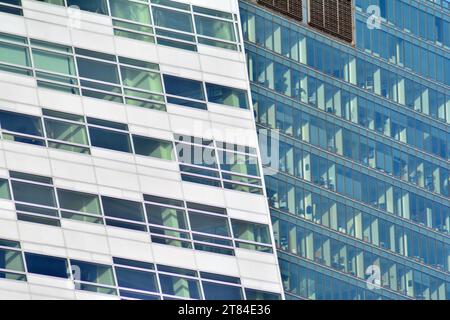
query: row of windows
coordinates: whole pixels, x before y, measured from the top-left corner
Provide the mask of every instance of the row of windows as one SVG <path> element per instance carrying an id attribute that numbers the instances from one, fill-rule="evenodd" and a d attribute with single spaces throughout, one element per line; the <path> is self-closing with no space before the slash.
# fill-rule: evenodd
<path id="1" fill-rule="evenodd" d="M 241 3 L 241 16 L 243 32 L 245 40 L 308 66 L 334 77 L 358 86 L 363 89 L 430 116 L 441 121 L 450 122 L 450 98 L 443 95 L 447 92 L 442 89 L 436 90 L 421 84 L 413 77 L 400 76 L 387 69 L 375 65 L 362 58 L 356 57 L 343 51 L 319 41 L 320 38 L 314 39 L 292 29 L 273 22 L 269 18 L 263 17 L 260 9 L 253 9 L 255 13 L 251 12 L 247 6 Z M 282 93 L 292 89 L 298 92 L 295 97 L 299 96 L 301 91 L 305 87 L 286 86 L 285 83 L 290 76 L 280 71 L 263 80 L 259 81 L 272 88 L 278 83 Z M 443 68 L 450 68 L 450 62 L 445 65 L 436 68 L 436 73 L 441 72 L 446 76 L 450 73 Z M 420 92 L 420 98 L 417 102 L 416 95 L 410 95 L 417 87 Z M 261 61 L 259 71 L 263 71 L 266 67 Z M 269 71 L 273 67 L 268 62 L 267 67 Z M 266 26 L 274 24 L 276 28 Z M 286 70 L 289 64 L 285 60 Z M 450 83 L 450 79 L 446 79 L 446 83 Z M 279 63 L 284 64 L 279 57 Z M 279 80 L 274 80 L 277 75 Z"/>
<path id="2" fill-rule="evenodd" d="M 383 21 L 388 23 L 388 25 L 392 25 L 401 30 L 411 33 L 416 36 L 442 46 L 443 45 L 450 49 L 450 37 L 448 33 L 450 27 L 450 23 L 445 19 L 438 15 L 441 11 L 436 11 L 429 13 L 414 6 L 404 1 L 396 0 L 356 0 L 355 2 L 356 8 L 366 12 L 369 6 L 374 5 L 378 6 L 380 9 L 380 14 Z M 442 16 L 447 16 L 449 15 L 442 14 Z M 360 28 L 357 32 L 362 31 Z"/>
<path id="3" fill-rule="evenodd" d="M 10 172 L 11 181 L 0 179 L 0 196 L 15 201 L 18 220 L 57 226 L 61 226 L 61 219 L 68 219 L 122 228 L 151 233 L 151 240 L 156 243 L 229 255 L 234 255 L 234 248 L 240 248 L 265 252 L 272 252 L 269 226 L 228 218 L 226 209 L 152 196 L 144 195 L 145 203 L 73 191 L 54 187 L 51 178 L 37 176 L 16 172 Z"/>
<path id="4" fill-rule="evenodd" d="M 343 195 L 372 207 L 397 216 L 413 221 L 438 232 L 449 233 L 448 219 L 450 206 L 448 201 L 436 198 L 431 201 L 431 197 L 417 194 L 398 184 L 394 185 L 351 168 L 346 167 L 326 158 L 313 154 L 314 151 L 305 146 L 304 150 L 297 150 L 295 177 L 336 193 Z"/>
<path id="5" fill-rule="evenodd" d="M 123 152 L 134 153 L 139 155 L 158 158 L 166 160 L 175 160 L 172 142 L 138 135 L 130 134 L 126 124 L 119 123 L 72 114 L 43 109 L 43 117 L 32 116 L 23 114 L 0 110 L 0 131 L 3 139 L 53 148 L 67 151 L 90 154 L 90 146 Z"/>
<path id="6" fill-rule="evenodd" d="M 339 271 L 361 279 L 366 279 L 365 271 L 371 266 L 376 265 L 381 268 L 381 286 L 388 289 L 410 295 L 411 292 L 406 292 L 405 287 L 392 279 L 396 277 L 388 273 L 400 265 L 404 268 L 412 266 L 416 269 L 423 272 L 441 285 L 445 285 L 445 274 L 432 273 L 415 262 L 400 262 L 398 258 L 370 248 L 366 246 L 356 246 L 346 239 L 337 240 L 329 236 L 329 232 L 310 231 L 311 227 L 304 223 L 301 226 L 273 216 L 275 241 L 278 249 Z M 396 234 L 395 242 L 408 252 L 409 256 L 420 262 L 419 252 L 414 252 L 414 249 L 425 252 L 425 256 L 432 258 L 435 262 L 450 263 L 450 246 L 436 246 L 436 243 L 421 242 L 422 238 L 415 234 L 407 232 L 407 233 Z M 374 225 L 369 221 L 365 221 L 364 233 L 370 232 Z M 385 238 L 392 236 L 387 228 Z M 384 227 L 376 224 L 375 229 Z M 405 240 L 412 244 L 407 247 Z M 439 277 L 433 276 L 432 274 L 438 275 Z"/>
<path id="7" fill-rule="evenodd" d="M 369 290 L 366 286 L 366 284 L 358 286 L 351 282 L 332 277 L 325 271 L 320 272 L 313 266 L 306 262 L 300 261 L 292 262 L 288 256 L 282 255 L 280 261 L 280 265 L 283 282 L 287 295 L 287 299 L 299 299 L 298 297 L 305 299 L 322 300 L 367 300 L 398 299 L 398 296 L 387 296 L 385 290 Z M 397 281 L 397 285 L 398 291 L 407 292 L 407 296 L 419 299 L 433 299 L 431 300 L 443 299 L 450 296 L 450 285 L 445 286 L 439 283 L 433 278 L 419 272 L 408 269 L 398 265 L 397 270 L 393 269 L 388 273 L 393 275 L 392 282 Z"/>
<path id="8" fill-rule="evenodd" d="M 198 51 L 197 44 L 212 46 L 236 51 L 241 50 L 239 32 L 236 15 L 229 13 L 168 0 L 155 0 L 150 2 L 146 0 L 131 1 L 127 0 L 36 0 L 46 3 L 74 8 L 103 15 L 108 15 L 112 17 L 115 35 L 152 43 L 193 51 Z M 0 12 L 4 12 L 22 15 L 21 0 L 1 0 L 12 5 L 1 5 Z"/>
<path id="9" fill-rule="evenodd" d="M 416 233 L 417 226 L 404 227 L 401 220 L 396 221 L 391 217 L 380 218 L 367 208 L 354 208 L 348 203 L 338 201 L 328 196 L 309 191 L 300 186 L 295 186 L 278 178 L 267 177 L 267 189 L 269 200 L 269 205 L 273 208 L 315 223 L 376 246 L 413 259 L 437 270 L 450 270 L 450 265 L 448 249 L 449 245 L 444 238 L 428 235 Z M 428 214 L 429 219 L 448 226 L 450 222 L 449 213 L 435 210 L 431 213 L 430 208 L 426 208 L 424 203 L 418 199 L 414 199 L 412 206 L 424 215 Z M 427 246 L 434 249 L 427 250 Z M 447 256 L 447 260 L 443 257 Z"/>
<path id="10" fill-rule="evenodd" d="M 33 76 L 37 79 L 38 86 L 84 96 L 151 109 L 165 111 L 165 102 L 201 109 L 207 109 L 207 102 L 215 103 L 245 109 L 249 109 L 247 94 L 244 90 L 166 75 L 162 77 L 157 64 L 83 49 L 70 47 L 6 34 L 0 34 L 0 70 Z"/>
<path id="11" fill-rule="evenodd" d="M 367 28 L 365 20 L 361 21 L 357 20 L 357 43 L 358 47 L 399 66 L 412 70 L 416 73 L 428 78 L 436 80 L 443 83 L 450 83 L 445 77 L 448 77 L 445 70 L 445 65 L 449 63 L 445 55 L 438 54 L 404 39 L 391 34 L 381 29 L 377 29 L 371 30 Z"/>
<path id="12" fill-rule="evenodd" d="M 195 299 L 218 300 L 277 300 L 281 298 L 279 294 L 261 291 L 242 287 L 240 279 L 228 276 L 162 265 L 113 257 L 113 265 L 108 265 L 57 257 L 22 251 L 19 242 L 0 239 L 0 268 L 6 271 L 1 271 L 1 279 L 27 281 L 27 274 L 33 274 L 73 280 L 74 289 L 113 295 L 117 295 L 126 300 Z"/>
<path id="13" fill-rule="evenodd" d="M 240 146 L 240 153 L 232 152 L 223 148 L 222 144 L 214 145 L 214 141 L 194 137 L 177 135 L 175 145 L 180 163 L 180 170 L 182 174 L 182 180 L 197 183 L 257 194 L 262 194 L 262 182 L 260 176 L 259 164 L 255 149 L 246 150 Z"/>
<path id="14" fill-rule="evenodd" d="M 405 295 L 419 299 L 424 299 L 428 300 L 432 297 L 436 300 L 446 300 L 446 294 L 445 290 L 446 281 L 429 275 L 394 261 L 380 257 L 368 251 L 362 250 L 345 243 L 338 241 L 310 231 L 304 228 L 290 224 L 286 221 L 275 219 L 274 225 L 275 229 L 275 234 L 280 233 L 278 240 L 278 248 L 284 251 L 288 251 L 286 242 L 292 242 L 295 247 L 290 248 L 289 252 L 303 258 L 364 280 L 367 278 L 365 272 L 369 266 L 378 266 L 380 269 L 381 282 L 380 284 L 382 288 L 398 292 Z M 414 275 L 417 283 L 412 283 L 408 281 Z"/>
<path id="15" fill-rule="evenodd" d="M 425 0 L 429 5 L 433 6 L 437 6 L 441 7 L 437 9 L 444 9 L 448 11 L 450 10 L 450 1 L 448 0 Z"/>
<path id="16" fill-rule="evenodd" d="M 255 53 L 249 48 L 248 53 L 248 60 L 250 81 L 289 97 L 326 113 L 360 125 L 362 127 L 384 135 L 406 144 L 412 145 L 419 149 L 445 159 L 450 158 L 450 148 L 448 144 L 450 137 L 449 133 L 413 117 L 409 117 L 397 111 L 387 108 L 380 103 L 376 103 L 334 85 L 325 82 L 304 72 L 297 71 L 282 64 L 271 60 L 259 54 Z M 274 121 L 273 116 L 268 115 L 267 121 Z M 288 118 L 284 121 L 293 121 Z M 285 125 L 290 128 L 290 123 Z M 294 104 L 294 100 L 290 104 Z"/>
<path id="17" fill-rule="evenodd" d="M 355 231 L 344 223 L 335 224 L 336 222 L 343 221 L 347 211 L 348 216 L 351 221 L 351 226 L 354 225 L 353 219 L 361 211 L 375 219 L 375 216 L 381 216 L 378 212 L 366 206 L 344 200 L 334 194 L 322 192 L 323 196 L 319 195 L 320 191 L 315 188 L 296 181 L 288 181 L 279 175 L 277 177 L 267 176 L 266 180 L 267 192 L 269 200 L 269 205 L 273 208 L 319 223 L 338 231 L 352 236 L 356 236 Z M 435 232 L 447 233 L 450 226 L 450 210 L 439 203 L 431 203 L 427 200 L 421 197 L 414 197 L 410 198 L 396 194 L 396 201 L 395 205 L 398 211 L 403 206 L 410 206 L 414 213 L 410 219 L 404 220 L 398 220 L 399 215 L 393 216 L 384 216 L 384 218 L 396 224 L 400 224 L 409 225 L 409 228 L 417 229 L 417 225 L 424 226 L 429 222 L 429 228 L 433 228 Z M 429 237 L 436 237 L 436 239 L 442 239 L 436 234 L 429 233 Z M 337 212 L 335 210 L 341 208 L 341 213 L 336 218 Z M 332 210 L 333 218 L 328 217 L 330 209 Z M 409 224 L 408 220 L 413 221 L 416 225 Z M 327 217 L 322 219 L 322 213 Z M 375 245 L 381 245 L 377 241 Z M 343 208 L 348 208 L 346 212 Z M 363 239 L 360 235 L 358 239 Z M 374 239 L 379 239 L 378 235 Z M 373 239 L 369 237 L 368 240 Z"/>
<path id="18" fill-rule="evenodd" d="M 415 264 L 420 263 L 442 272 L 450 269 L 450 255 L 448 243 L 417 232 L 403 226 L 353 208 L 348 205 L 328 199 L 324 196 L 297 188 L 296 193 L 296 200 L 300 199 L 299 207 L 303 210 L 296 217 L 302 218 L 296 222 L 309 226 L 305 221 L 312 222 L 344 235 L 360 240 L 380 248 L 413 259 Z M 284 237 L 285 233 L 282 233 L 280 243 L 281 249 L 293 253 L 297 250 L 295 241 L 287 241 L 288 237 Z M 271 213 L 274 217 L 285 216 L 285 213 L 280 214 L 278 210 L 288 212 L 285 207 L 277 206 L 275 202 L 274 207 L 279 207 Z M 341 236 L 335 235 L 335 237 L 345 239 Z M 278 186 L 283 185 L 279 181 Z M 360 242 L 355 242 L 361 246 Z"/>
<path id="19" fill-rule="evenodd" d="M 340 155 L 381 172 L 414 184 L 429 191 L 437 193 L 449 197 L 449 188 L 450 178 L 447 164 L 440 166 L 413 155 L 413 152 L 405 152 L 399 148 L 393 147 L 364 136 L 359 132 L 354 132 L 302 111 L 253 92 L 254 105 L 258 123 L 265 127 L 280 129 L 280 132 L 311 144 L 333 153 Z M 294 153 L 293 146 L 287 144 L 284 149 L 280 149 L 282 170 L 294 175 Z M 383 122 L 380 114 L 375 117 L 377 123 Z"/>
<path id="20" fill-rule="evenodd" d="M 23 114 L 0 110 L 0 135 L 2 139 L 86 154 L 91 154 L 90 146 L 101 148 L 171 161 L 178 160 L 183 181 L 198 183 L 251 193 L 262 194 L 262 183 L 260 178 L 259 165 L 256 150 L 252 148 L 233 144 L 185 136 L 175 135 L 175 141 L 176 155 L 174 155 L 174 142 L 137 135 L 130 133 L 126 124 L 43 109 L 43 117 L 32 116 Z"/>

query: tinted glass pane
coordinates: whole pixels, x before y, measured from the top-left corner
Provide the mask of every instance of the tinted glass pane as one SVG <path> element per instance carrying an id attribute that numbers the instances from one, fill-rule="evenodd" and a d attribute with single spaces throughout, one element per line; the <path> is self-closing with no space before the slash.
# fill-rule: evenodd
<path id="1" fill-rule="evenodd" d="M 196 28 L 197 33 L 205 36 L 217 38 L 230 41 L 235 41 L 235 39 L 233 23 L 206 17 L 200 16 L 195 16 Z"/>
<path id="2" fill-rule="evenodd" d="M 112 267 L 93 263 L 89 263 L 75 260 L 70 261 L 73 272 L 79 276 L 79 280 L 83 281 L 90 282 L 107 285 L 115 285 L 113 274 Z"/>
<path id="3" fill-rule="evenodd" d="M 9 188 L 8 181 L 3 179 L 0 179 L 0 198 L 5 199 L 11 199 Z"/>
<path id="4" fill-rule="evenodd" d="M 155 274 L 138 270 L 134 270 L 118 267 L 115 268 L 118 284 L 120 287 L 133 289 L 154 292 L 158 292 Z"/>
<path id="5" fill-rule="evenodd" d="M 189 217 L 191 225 L 192 230 L 194 231 L 212 234 L 223 236 L 229 236 L 229 230 L 228 226 L 227 219 L 225 218 L 214 216 L 201 214 L 199 213 L 189 212 Z"/>
<path id="6" fill-rule="evenodd" d="M 281 300 L 281 296 L 279 294 L 250 289 L 245 289 L 246 296 L 247 300 Z"/>
<path id="7" fill-rule="evenodd" d="M 193 28 L 191 14 L 179 12 L 171 10 L 156 7 L 152 7 L 153 15 L 156 25 L 162 27 L 167 28 L 174 29 L 186 32 L 193 32 Z"/>
<path id="8" fill-rule="evenodd" d="M 167 160 L 172 160 L 173 152 L 173 147 L 172 143 L 160 140 L 154 139 L 138 136 L 133 136 L 133 140 L 135 152 L 138 154 L 146 156 L 159 158 Z"/>
<path id="9" fill-rule="evenodd" d="M 181 210 L 154 205 L 146 204 L 146 210 L 149 223 L 173 228 L 182 229 L 187 229 L 186 218 L 183 210 Z"/>
<path id="10" fill-rule="evenodd" d="M 15 64 L 23 66 L 31 66 L 29 56 L 28 49 L 24 48 L 25 47 L 4 43 L 0 43 L 0 62 Z"/>
<path id="11" fill-rule="evenodd" d="M 28 272 L 32 273 L 63 278 L 68 278 L 68 268 L 66 259 L 53 257 L 42 255 L 29 253 L 25 253 L 25 256 Z"/>
<path id="12" fill-rule="evenodd" d="M 234 287 L 225 285 L 206 282 L 202 282 L 204 292 L 206 300 L 242 300 L 243 298 L 242 291 L 240 287 Z"/>
<path id="13" fill-rule="evenodd" d="M 107 3 L 106 5 L 106 0 L 88 0 L 90 1 L 82 0 L 67 0 L 67 5 L 70 6 L 77 6 L 82 10 L 88 11 L 101 14 L 108 14 Z"/>
<path id="14" fill-rule="evenodd" d="M 164 81 L 166 93 L 179 96 L 200 100 L 205 100 L 204 92 L 202 83 L 199 81 L 191 80 L 168 75 L 164 75 Z"/>
<path id="15" fill-rule="evenodd" d="M 259 176 L 259 168 L 257 158 L 239 154 L 228 152 L 219 151 L 219 156 L 221 163 L 221 169 L 227 171 L 235 172 L 235 173 L 255 176 Z"/>
<path id="16" fill-rule="evenodd" d="M 55 197 L 53 188 L 51 187 L 44 186 L 25 183 L 24 182 L 12 181 L 12 187 L 15 201 L 32 203 L 42 205 L 55 207 L 56 205 Z"/>
<path id="17" fill-rule="evenodd" d="M 244 240 L 246 240 L 264 243 L 271 243 L 270 238 L 269 227 L 266 225 L 259 224 L 238 220 L 233 219 L 232 222 L 234 237 Z"/>
<path id="18" fill-rule="evenodd" d="M 71 123 L 48 119 L 45 119 L 45 124 L 47 136 L 48 138 L 53 139 L 85 145 L 88 145 L 87 132 L 85 126 Z"/>
<path id="19" fill-rule="evenodd" d="M 173 295 L 186 298 L 199 299 L 200 297 L 198 281 L 195 280 L 166 275 L 160 275 L 159 277 L 160 279 L 161 287 L 163 294 Z"/>
<path id="20" fill-rule="evenodd" d="M 20 251 L 16 251 L 10 250 L 0 249 L 0 268 L 2 269 L 6 269 L 18 271 L 24 271 L 24 267 L 22 259 L 22 256 Z"/>
<path id="21" fill-rule="evenodd" d="M 22 115 L 16 113 L 12 113 L 3 111 L 0 111 L 0 122 L 1 128 L 7 130 L 15 132 L 21 133 L 38 136 L 43 136 L 43 132 L 41 122 L 39 118 L 37 117 Z"/>
<path id="22" fill-rule="evenodd" d="M 34 64 L 36 68 L 48 71 L 70 75 L 76 75 L 74 63 L 73 58 L 70 56 L 34 49 L 32 51 Z"/>
<path id="23" fill-rule="evenodd" d="M 121 67 L 121 74 L 124 86 L 127 86 L 154 92 L 163 93 L 162 84 L 161 78 L 159 74 L 127 67 Z"/>
<path id="24" fill-rule="evenodd" d="M 248 105 L 247 92 L 244 90 L 236 89 L 219 85 L 207 83 L 206 86 L 207 90 L 208 100 L 210 102 L 241 108 L 248 109 Z"/>
<path id="25" fill-rule="evenodd" d="M 138 4 L 138 3 L 125 0 L 109 0 L 111 11 L 112 16 L 117 17 L 123 19 L 130 20 L 145 24 L 151 24 L 151 20 L 149 8 L 148 4 Z"/>
<path id="26" fill-rule="evenodd" d="M 66 209 L 76 211 L 89 213 L 96 214 L 100 215 L 101 213 L 100 205 L 99 201 L 98 196 L 89 194 L 60 189 L 57 190 L 60 207 Z"/>
<path id="27" fill-rule="evenodd" d="M 97 128 L 90 127 L 89 132 L 92 146 L 94 146 L 113 150 L 125 152 L 131 152 L 131 146 L 128 134 Z"/>
<path id="28" fill-rule="evenodd" d="M 144 221 L 143 211 L 142 204 L 137 202 L 130 201 L 118 199 L 107 197 L 102 197 L 103 210 L 105 215 L 129 220 L 140 221 Z"/>
<path id="29" fill-rule="evenodd" d="M 64 0 L 36 0 L 39 1 L 53 4 L 60 5 L 64 6 Z"/>
<path id="30" fill-rule="evenodd" d="M 117 66 L 114 64 L 106 63 L 87 59 L 83 58 L 77 57 L 77 61 L 78 69 L 80 77 L 98 80 L 100 81 L 119 84 L 119 80 Z"/>

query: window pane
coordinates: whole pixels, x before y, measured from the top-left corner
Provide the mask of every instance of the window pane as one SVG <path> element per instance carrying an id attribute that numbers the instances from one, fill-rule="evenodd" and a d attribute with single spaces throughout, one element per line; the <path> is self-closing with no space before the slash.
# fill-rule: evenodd
<path id="1" fill-rule="evenodd" d="M 39 1 L 44 2 L 52 4 L 60 5 L 64 6 L 64 0 L 36 0 Z"/>
<path id="2" fill-rule="evenodd" d="M 133 135 L 133 141 L 136 154 L 168 160 L 172 160 L 173 152 L 173 146 L 171 142 L 164 141 L 140 136 Z"/>
<path id="3" fill-rule="evenodd" d="M 1 129 L 9 130 L 10 131 L 32 135 L 39 136 L 43 136 L 43 132 L 41 123 L 40 118 L 26 115 L 22 115 L 15 113 L 0 111 L 0 123 Z"/>
<path id="4" fill-rule="evenodd" d="M 247 300 L 281 300 L 281 296 L 279 294 L 250 289 L 245 289 L 246 297 Z"/>
<path id="5" fill-rule="evenodd" d="M 115 285 L 112 268 L 111 266 L 102 265 L 93 263 L 89 263 L 75 260 L 71 260 L 70 263 L 71 263 L 72 271 L 75 272 L 79 271 L 78 274 L 79 278 L 77 280 L 107 285 Z"/>
<path id="6" fill-rule="evenodd" d="M 15 64 L 25 66 L 31 66 L 29 56 L 28 49 L 21 46 L 13 45 L 12 44 L 0 43 L 0 62 Z"/>
<path id="7" fill-rule="evenodd" d="M 90 1 L 82 0 L 67 0 L 67 4 L 69 7 L 72 6 L 77 6 L 82 10 L 88 11 L 101 14 L 108 14 L 106 0 L 88 0 Z"/>
<path id="8" fill-rule="evenodd" d="M 109 2 L 112 16 L 124 19 L 138 22 L 144 24 L 151 24 L 151 19 L 149 10 L 149 6 L 146 4 L 138 4 L 138 3 L 125 0 L 110 0 Z"/>
<path id="9" fill-rule="evenodd" d="M 9 188 L 8 181 L 3 179 L 0 179 L 0 198 L 5 199 L 11 199 Z"/>
<path id="10" fill-rule="evenodd" d="M 173 76 L 164 75 L 164 82 L 167 95 L 170 94 L 185 97 L 200 100 L 205 100 L 205 97 L 202 82 L 193 80 L 185 79 Z"/>
<path id="11" fill-rule="evenodd" d="M 119 80 L 117 66 L 114 64 L 106 63 L 77 57 L 77 61 L 78 69 L 80 77 L 82 77 L 96 80 L 106 82 L 120 84 Z"/>
<path id="12" fill-rule="evenodd" d="M 248 105 L 247 92 L 244 90 L 236 89 L 218 85 L 214 84 L 207 83 L 206 86 L 207 90 L 208 100 L 210 102 L 236 107 L 245 108 L 243 109 L 248 109 Z"/>
<path id="13" fill-rule="evenodd" d="M 242 300 L 243 298 L 242 291 L 240 287 L 229 286 L 207 282 L 202 282 L 204 292 L 206 300 Z"/>
<path id="14" fill-rule="evenodd" d="M 87 132 L 85 126 L 71 123 L 48 119 L 45 119 L 45 124 L 47 136 L 48 138 L 53 139 L 85 145 L 88 145 Z"/>
<path id="15" fill-rule="evenodd" d="M 89 194 L 72 191 L 60 189 L 57 190 L 60 207 L 65 209 L 82 212 L 95 214 L 100 215 L 101 213 L 100 205 L 99 201 L 98 196 Z"/>
<path id="16" fill-rule="evenodd" d="M 143 271 L 127 269 L 125 268 L 117 267 L 115 268 L 118 284 L 120 287 L 133 289 L 154 292 L 158 292 L 155 273 L 152 273 Z"/>
<path id="17" fill-rule="evenodd" d="M 184 211 L 172 208 L 169 208 L 161 206 L 146 204 L 146 210 L 149 224 L 155 224 L 167 227 L 181 229 L 187 229 L 187 225 Z"/>
<path id="18" fill-rule="evenodd" d="M 152 7 L 153 15 L 155 21 L 155 25 L 166 28 L 174 29 L 186 32 L 193 32 L 193 28 L 191 15 L 189 14 L 161 8 L 157 7 Z"/>
<path id="19" fill-rule="evenodd" d="M 192 230 L 195 231 L 205 233 L 213 234 L 221 236 L 229 236 L 229 230 L 228 226 L 227 219 L 225 218 L 214 216 L 201 214 L 199 213 L 189 212 L 189 217 L 191 225 Z"/>
<path id="20" fill-rule="evenodd" d="M 63 278 L 68 278 L 68 268 L 66 259 L 53 257 L 42 255 L 29 253 L 25 253 L 26 264 L 27 266 L 28 272 L 32 273 Z"/>
<path id="21" fill-rule="evenodd" d="M 32 203 L 47 206 L 56 207 L 55 195 L 52 187 L 30 184 L 16 181 L 12 181 L 12 187 L 14 198 L 16 201 Z"/>
<path id="22" fill-rule="evenodd" d="M 234 172 L 240 174 L 245 174 L 255 176 L 259 176 L 259 169 L 256 157 L 251 157 L 247 155 L 235 154 L 235 153 L 219 151 L 219 155 L 221 162 L 221 168 L 222 170 Z"/>
<path id="23" fill-rule="evenodd" d="M 217 38 L 230 41 L 235 41 L 235 39 L 233 23 L 206 17 L 200 16 L 195 16 L 196 28 L 197 33 L 205 36 Z"/>
<path id="24" fill-rule="evenodd" d="M 143 211 L 141 203 L 130 201 L 118 199 L 107 197 L 102 197 L 103 210 L 105 215 L 108 216 L 130 220 L 139 221 L 144 221 Z"/>
<path id="25" fill-rule="evenodd" d="M 270 244 L 272 242 L 270 241 L 269 226 L 265 225 L 238 220 L 232 220 L 232 225 L 234 237 L 239 239 L 257 242 Z"/>
<path id="26" fill-rule="evenodd" d="M 35 68 L 53 72 L 70 75 L 76 75 L 74 63 L 73 58 L 70 56 L 34 49 L 32 51 Z"/>
<path id="27" fill-rule="evenodd" d="M 163 93 L 161 77 L 160 77 L 159 73 L 150 72 L 136 69 L 128 67 L 121 67 L 121 74 L 123 82 L 123 85 L 140 89 L 154 92 Z"/>
<path id="28" fill-rule="evenodd" d="M 159 274 L 162 292 L 166 294 L 177 296 L 185 298 L 200 299 L 200 297 L 198 281 L 191 279 L 187 279 L 179 277 Z"/>
<path id="29" fill-rule="evenodd" d="M 92 146 L 104 148 L 119 151 L 131 153 L 131 146 L 128 134 L 97 128 L 89 127 L 89 132 Z"/>
<path id="30" fill-rule="evenodd" d="M 19 271 L 24 271 L 24 265 L 22 260 L 22 256 L 20 251 L 16 251 L 10 250 L 0 249 L 0 267 L 1 269 L 5 269 Z"/>

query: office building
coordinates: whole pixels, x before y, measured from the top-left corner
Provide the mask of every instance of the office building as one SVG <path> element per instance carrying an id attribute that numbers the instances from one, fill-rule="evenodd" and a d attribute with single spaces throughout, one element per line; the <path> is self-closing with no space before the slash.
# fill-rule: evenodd
<path id="1" fill-rule="evenodd" d="M 448 1 L 364 0 L 246 0 L 239 3 L 253 101 L 260 135 L 280 134 L 279 165 L 266 167 L 266 185 L 286 299 L 441 299 L 450 299 L 450 201 L 449 197 L 450 141 L 450 7 Z"/>
<path id="2" fill-rule="evenodd" d="M 266 196 L 240 25 L 238 0 L 132 0 L 0 0 L 0 299 L 282 299 L 283 291 Z"/>

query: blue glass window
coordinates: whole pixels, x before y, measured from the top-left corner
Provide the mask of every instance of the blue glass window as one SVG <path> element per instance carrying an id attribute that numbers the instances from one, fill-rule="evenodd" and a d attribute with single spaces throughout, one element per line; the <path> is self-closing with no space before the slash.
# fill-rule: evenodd
<path id="1" fill-rule="evenodd" d="M 208 83 L 206 85 L 208 100 L 210 102 L 227 105 L 229 106 L 242 108 L 244 109 L 248 109 L 248 103 L 247 92 L 244 90 L 232 88 L 214 84 Z"/>
<path id="2" fill-rule="evenodd" d="M 138 202 L 131 201 L 106 197 L 102 197 L 102 202 L 105 215 L 107 216 L 129 220 L 138 221 L 142 222 L 144 219 L 142 204 Z"/>
<path id="3" fill-rule="evenodd" d="M 160 274 L 159 276 L 161 285 L 162 293 L 187 298 L 196 299 L 200 299 L 199 285 L 197 280 L 189 279 L 173 276 Z"/>
<path id="4" fill-rule="evenodd" d="M 155 25 L 166 28 L 174 29 L 186 32 L 193 33 L 193 27 L 191 14 L 157 7 L 152 7 L 153 14 Z"/>
<path id="5" fill-rule="evenodd" d="M 125 268 L 117 267 L 115 268 L 118 284 L 119 286 L 125 288 L 140 290 L 144 291 L 157 292 L 158 290 L 156 282 L 156 277 L 154 273 L 137 270 L 133 270 Z"/>
<path id="6" fill-rule="evenodd" d="M 117 65 L 78 57 L 77 60 L 78 69 L 80 77 L 106 82 L 119 84 L 119 81 Z"/>
<path id="7" fill-rule="evenodd" d="M 5 111 L 0 111 L 0 124 L 2 129 L 15 132 L 31 135 L 39 136 L 43 136 L 42 124 L 41 123 L 40 118 L 32 116 L 18 114 L 18 113 L 7 112 Z"/>
<path id="8" fill-rule="evenodd" d="M 78 280 L 86 282 L 96 283 L 106 285 L 115 285 L 112 268 L 111 266 L 103 265 L 94 263 L 82 262 L 84 261 L 71 260 L 70 262 L 74 273 L 74 277 Z"/>
<path id="9" fill-rule="evenodd" d="M 281 298 L 280 294 L 273 293 L 269 292 L 262 291 L 251 289 L 245 289 L 246 297 L 247 300 L 281 300 Z"/>
<path id="10" fill-rule="evenodd" d="M 51 187 L 33 184 L 26 183 L 17 181 L 12 181 L 12 188 L 14 196 L 15 201 L 25 202 L 54 207 L 56 206 L 56 202 L 55 198 L 54 189 Z"/>
<path id="11" fill-rule="evenodd" d="M 106 0 L 88 0 L 90 1 L 82 0 L 67 0 L 67 6 L 77 6 L 82 10 L 93 12 L 95 13 L 107 15 L 108 11 L 107 7 Z"/>
<path id="12" fill-rule="evenodd" d="M 33 273 L 49 276 L 64 278 L 68 278 L 68 269 L 67 260 L 62 258 L 58 258 L 39 254 L 25 253 L 25 256 L 27 267 L 28 272 Z"/>
<path id="13" fill-rule="evenodd" d="M 227 218 L 209 215 L 193 212 L 189 212 L 189 218 L 191 225 L 192 230 L 194 231 L 222 236 L 230 236 Z"/>
<path id="14" fill-rule="evenodd" d="M 240 287 L 233 286 L 229 286 L 221 284 L 206 282 L 202 282 L 204 292 L 206 300 L 242 300 L 243 296 L 242 291 Z"/>
<path id="15" fill-rule="evenodd" d="M 201 100 L 205 100 L 205 96 L 202 82 L 173 76 L 168 75 L 164 75 L 164 82 L 167 95 L 168 94 L 179 96 L 192 99 Z"/>
<path id="16" fill-rule="evenodd" d="M 89 133 L 91 141 L 92 146 L 108 149 L 124 152 L 131 153 L 131 145 L 129 135 L 125 133 L 109 130 L 99 128 L 89 127 Z"/>

